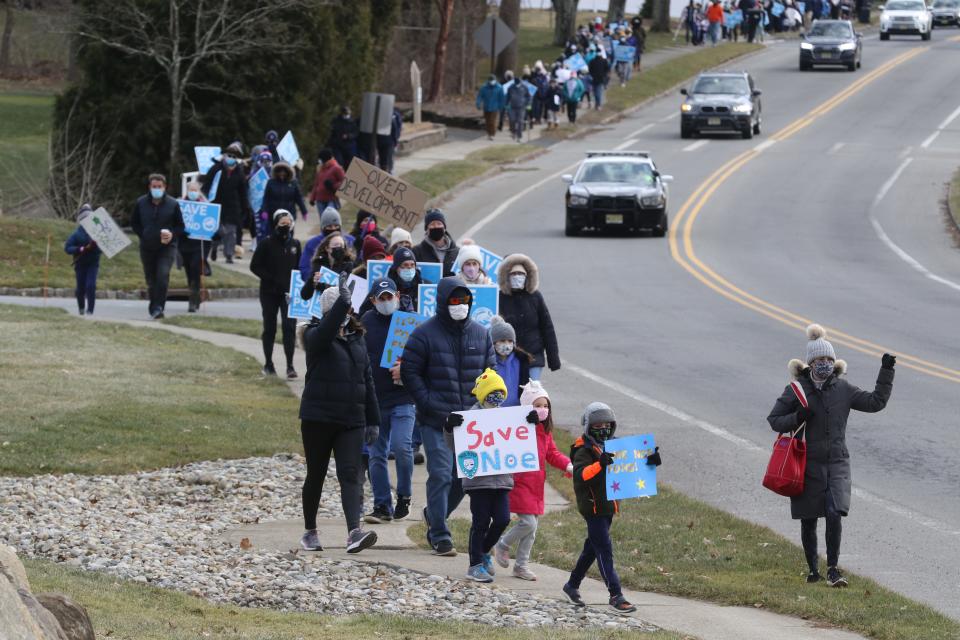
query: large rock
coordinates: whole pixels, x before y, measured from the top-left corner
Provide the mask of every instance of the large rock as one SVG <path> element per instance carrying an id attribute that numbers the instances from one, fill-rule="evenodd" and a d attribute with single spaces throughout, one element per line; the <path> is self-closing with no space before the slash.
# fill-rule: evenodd
<path id="1" fill-rule="evenodd" d="M 28 579 L 25 570 L 14 549 L 7 545 L 0 544 L 0 574 L 6 577 L 8 581 L 12 583 L 15 589 L 24 589 L 28 591 L 30 590 Z"/>
<path id="2" fill-rule="evenodd" d="M 85 609 L 80 605 L 64 595 L 55 593 L 43 593 L 35 596 L 42 606 L 56 618 L 67 640 L 95 640 L 95 633 L 89 617 Z"/>
<path id="3" fill-rule="evenodd" d="M 45 640 L 69 640 L 63 631 L 56 617 L 41 604 L 34 595 L 27 590 L 19 589 L 18 592 L 21 600 L 33 618 L 40 628 L 42 633 L 41 637 Z"/>
<path id="4" fill-rule="evenodd" d="M 0 572 L 0 629 L 3 633 L 3 640 L 45 640 L 43 632 L 39 625 L 21 599 L 19 591 L 7 577 L 5 573 Z"/>

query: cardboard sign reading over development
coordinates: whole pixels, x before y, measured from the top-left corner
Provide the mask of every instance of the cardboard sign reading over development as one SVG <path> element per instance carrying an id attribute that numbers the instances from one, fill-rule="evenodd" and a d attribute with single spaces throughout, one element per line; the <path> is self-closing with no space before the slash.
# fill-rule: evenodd
<path id="1" fill-rule="evenodd" d="M 402 355 L 403 350 L 413 330 L 429 318 L 416 314 L 399 311 L 395 311 L 392 315 L 380 364 L 384 368 L 391 368 Z"/>
<path id="2" fill-rule="evenodd" d="M 180 207 L 186 233 L 189 238 L 198 240 L 211 241 L 219 226 L 221 205 L 180 199 L 178 203 Z"/>
<path id="3" fill-rule="evenodd" d="M 111 258 L 131 244 L 131 240 L 116 223 L 104 208 L 100 207 L 93 212 L 87 211 L 78 217 L 78 222 L 108 258 Z"/>
<path id="4" fill-rule="evenodd" d="M 608 500 L 614 500 L 657 495 L 656 474 L 656 466 L 646 465 L 646 457 L 655 452 L 655 440 L 653 434 L 644 434 L 608 440 L 604 444 L 605 451 L 614 453 L 614 462 L 606 468 L 606 496 Z"/>
<path id="5" fill-rule="evenodd" d="M 535 425 L 528 424 L 525 417 L 533 410 L 532 406 L 513 407 L 456 412 L 463 416 L 464 420 L 462 425 L 453 429 L 457 471 L 459 478 L 467 478 L 534 471 L 539 470 L 539 463 Z"/>
<path id="6" fill-rule="evenodd" d="M 428 197 L 426 193 L 405 181 L 386 172 L 354 156 L 347 170 L 345 178 L 337 194 L 341 198 L 377 215 L 379 223 L 385 227 L 390 224 L 399 226 L 411 232 L 421 222 Z"/>

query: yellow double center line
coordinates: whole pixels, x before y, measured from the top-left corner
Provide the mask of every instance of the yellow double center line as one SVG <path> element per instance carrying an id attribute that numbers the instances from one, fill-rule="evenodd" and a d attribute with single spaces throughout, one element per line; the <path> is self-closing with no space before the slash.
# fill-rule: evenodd
<path id="1" fill-rule="evenodd" d="M 672 258 L 704 285 L 726 298 L 762 315 L 793 328 L 803 330 L 812 320 L 777 306 L 743 290 L 720 275 L 697 257 L 692 240 L 692 232 L 695 221 L 713 194 L 724 182 L 761 153 L 760 149 L 754 148 L 741 153 L 722 165 L 709 176 L 683 204 L 670 228 L 669 243 Z M 860 91 L 875 80 L 900 65 L 927 51 L 930 47 L 921 47 L 903 53 L 863 76 L 846 88 L 771 136 L 770 141 L 779 142 L 788 139 Z M 830 334 L 832 341 L 864 354 L 877 356 L 885 352 L 898 353 L 898 363 L 911 369 L 960 384 L 960 371 L 947 367 L 859 338 L 831 327 Z"/>

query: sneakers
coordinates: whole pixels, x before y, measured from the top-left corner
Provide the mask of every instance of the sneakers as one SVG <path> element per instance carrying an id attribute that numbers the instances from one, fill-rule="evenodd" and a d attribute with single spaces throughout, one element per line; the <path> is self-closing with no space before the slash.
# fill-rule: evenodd
<path id="1" fill-rule="evenodd" d="M 817 583 L 823 579 L 821 575 L 818 571 L 814 571 L 809 573 L 806 577 L 806 583 L 811 584 Z"/>
<path id="2" fill-rule="evenodd" d="M 457 555 L 457 552 L 450 540 L 441 540 L 433 545 L 433 555 L 449 557 L 453 557 Z"/>
<path id="3" fill-rule="evenodd" d="M 403 520 L 409 515 L 410 511 L 411 497 L 397 496 L 396 504 L 393 515 L 393 520 Z"/>
<path id="4" fill-rule="evenodd" d="M 567 583 L 565 583 L 562 588 L 564 593 L 572 604 L 577 607 L 585 607 L 586 603 L 582 599 L 578 590 L 573 588 Z"/>
<path id="5" fill-rule="evenodd" d="M 529 581 L 537 581 L 537 576 L 530 570 L 525 566 L 517 566 L 515 565 L 512 573 L 513 577 Z"/>
<path id="6" fill-rule="evenodd" d="M 354 554 L 371 547 L 377 542 L 377 533 L 370 531 L 364 531 L 359 528 L 351 530 L 348 536 L 346 549 L 347 553 Z"/>
<path id="7" fill-rule="evenodd" d="M 424 454 L 421 451 L 417 450 L 414 453 L 414 464 L 419 465 L 424 464 L 425 460 Z"/>
<path id="8" fill-rule="evenodd" d="M 297 379 L 298 375 L 296 371 L 293 366 L 288 366 L 286 370 L 286 379 L 291 380 Z"/>
<path id="9" fill-rule="evenodd" d="M 837 588 L 844 588 L 848 586 L 848 581 L 843 577 L 835 566 L 828 568 L 827 577 L 827 583 L 830 587 Z"/>
<path id="10" fill-rule="evenodd" d="M 509 548 L 503 546 L 498 542 L 494 547 L 494 554 L 497 564 L 504 568 L 508 568 L 510 559 Z"/>
<path id="11" fill-rule="evenodd" d="M 269 376 L 276 376 L 276 371 L 274 366 L 271 362 L 263 366 L 261 373 L 264 377 Z"/>
<path id="12" fill-rule="evenodd" d="M 490 576 L 495 576 L 495 567 L 494 567 L 491 555 L 488 553 L 483 555 L 483 567 Z"/>
<path id="13" fill-rule="evenodd" d="M 493 578 L 487 571 L 482 564 L 471 566 L 466 573 L 466 577 L 471 580 L 482 583 L 489 583 L 493 582 Z"/>
<path id="14" fill-rule="evenodd" d="M 376 505 L 371 513 L 364 516 L 364 522 L 371 524 L 381 524 L 390 522 L 393 518 L 388 509 L 382 505 Z"/>
<path id="15" fill-rule="evenodd" d="M 609 601 L 609 605 L 613 608 L 616 613 L 621 614 L 628 614 L 636 611 L 636 607 L 627 601 L 622 595 L 612 596 Z"/>
<path id="16" fill-rule="evenodd" d="M 303 549 L 309 551 L 324 551 L 320 543 L 317 531 L 314 529 L 305 532 L 301 538 L 300 544 Z"/>

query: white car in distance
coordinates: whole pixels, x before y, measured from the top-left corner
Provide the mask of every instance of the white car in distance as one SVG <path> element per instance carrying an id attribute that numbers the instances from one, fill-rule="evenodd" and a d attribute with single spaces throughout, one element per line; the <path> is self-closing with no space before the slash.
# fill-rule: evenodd
<path id="1" fill-rule="evenodd" d="M 890 0 L 882 9 L 880 20 L 880 40 L 889 40 L 890 35 L 920 35 L 921 39 L 926 41 L 930 39 L 933 25 L 933 15 L 923 0 Z"/>

